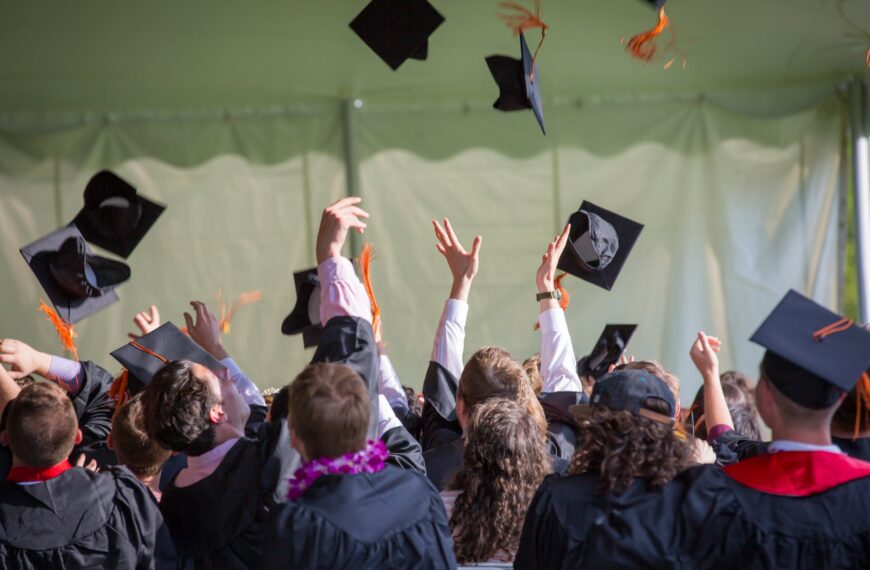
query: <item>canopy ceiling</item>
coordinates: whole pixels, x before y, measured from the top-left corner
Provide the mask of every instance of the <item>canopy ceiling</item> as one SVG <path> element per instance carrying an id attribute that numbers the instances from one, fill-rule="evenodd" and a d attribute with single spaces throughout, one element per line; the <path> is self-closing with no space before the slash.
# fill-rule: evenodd
<path id="1" fill-rule="evenodd" d="M 367 0 L 265 0 L 244 3 L 233 0 L 35 2 L 2 1 L 0 27 L 0 111 L 6 113 L 68 111 L 109 111 L 282 105 L 313 100 L 354 97 L 383 102 L 490 99 L 497 93 L 482 58 L 493 53 L 517 54 L 517 41 L 495 14 L 497 0 L 432 0 L 447 20 L 431 39 L 428 62 L 409 61 L 395 73 L 373 55 L 347 26 Z M 850 75 L 867 73 L 864 53 L 870 40 L 841 17 L 840 7 L 855 24 L 870 31 L 870 3 L 865 0 L 670 0 L 666 8 L 674 23 L 678 45 L 688 53 L 687 68 L 661 69 L 665 60 L 646 66 L 627 57 L 619 40 L 651 26 L 655 14 L 639 0 L 544 0 L 544 19 L 552 27 L 539 56 L 545 100 L 714 91 L 728 91 L 832 83 Z"/>

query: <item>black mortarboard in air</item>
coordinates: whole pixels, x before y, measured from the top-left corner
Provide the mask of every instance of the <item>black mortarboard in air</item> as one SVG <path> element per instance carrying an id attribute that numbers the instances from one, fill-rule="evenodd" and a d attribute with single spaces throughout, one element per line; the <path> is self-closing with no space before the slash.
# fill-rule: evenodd
<path id="1" fill-rule="evenodd" d="M 543 133 L 546 134 L 540 90 L 540 77 L 537 65 L 533 58 L 523 34 L 520 35 L 521 57 L 520 61 L 509 56 L 497 55 L 487 56 L 486 62 L 500 90 L 498 99 L 493 104 L 494 108 L 504 112 L 532 109 Z"/>
<path id="2" fill-rule="evenodd" d="M 323 328 L 320 322 L 320 284 L 316 268 L 294 272 L 294 282 L 297 299 L 292 311 L 285 319 L 282 324 L 282 333 L 286 335 L 302 334 L 304 348 L 310 348 L 319 344 Z"/>
<path id="3" fill-rule="evenodd" d="M 128 372 L 132 378 L 144 387 L 165 365 L 174 361 L 187 360 L 204 366 L 217 374 L 226 369 L 223 365 L 188 336 L 183 333 L 170 321 L 151 332 L 115 350 L 111 354 Z M 132 394 L 138 392 L 140 388 L 131 390 Z"/>
<path id="4" fill-rule="evenodd" d="M 762 365 L 762 371 L 777 389 L 797 404 L 810 409 L 823 409 L 834 405 L 843 392 L 851 390 L 870 365 L 870 333 L 793 290 L 790 290 L 750 339 L 767 349 Z"/>
<path id="5" fill-rule="evenodd" d="M 569 222 L 571 226 L 569 241 L 558 263 L 558 268 L 580 278 L 610 291 L 644 226 L 641 224 L 588 202 L 584 201 L 578 211 L 571 215 Z"/>
<path id="6" fill-rule="evenodd" d="M 667 0 L 642 0 L 647 4 L 649 5 L 653 8 L 657 10 L 663 7 L 667 2 Z"/>
<path id="7" fill-rule="evenodd" d="M 73 221 L 88 242 L 127 259 L 166 207 L 139 195 L 134 187 L 112 172 L 105 170 L 93 176 L 88 183 L 84 192 L 84 205 Z"/>
<path id="8" fill-rule="evenodd" d="M 118 297 L 114 289 L 130 277 L 130 268 L 124 263 L 94 255 L 76 226 L 70 225 L 59 229 L 19 250 L 40 283 L 59 316 L 68 323 L 75 323 L 117 301 Z"/>
<path id="9" fill-rule="evenodd" d="M 372 0 L 354 19 L 350 24 L 351 29 L 383 60 L 395 71 L 409 58 L 425 60 L 428 54 L 428 37 L 444 22 L 444 17 L 426 0 Z"/>
<path id="10" fill-rule="evenodd" d="M 628 343 L 637 327 L 633 324 L 611 324 L 606 326 L 591 352 L 579 360 L 577 364 L 578 375 L 596 378 L 607 373 L 610 366 L 617 364 L 620 358 L 624 353 Z"/>

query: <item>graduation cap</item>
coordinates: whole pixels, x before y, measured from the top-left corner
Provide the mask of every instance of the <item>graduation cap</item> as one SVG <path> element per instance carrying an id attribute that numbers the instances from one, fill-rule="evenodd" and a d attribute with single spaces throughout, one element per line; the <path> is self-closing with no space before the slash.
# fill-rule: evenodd
<path id="1" fill-rule="evenodd" d="M 607 373 L 610 366 L 617 364 L 638 325 L 631 324 L 609 324 L 605 328 L 589 355 L 580 359 L 577 364 L 577 371 L 579 376 L 590 376 L 597 378 Z"/>
<path id="2" fill-rule="evenodd" d="M 579 210 L 570 216 L 569 221 L 571 225 L 569 241 L 559 261 L 558 268 L 607 290 L 611 290 L 630 252 L 643 229 L 643 225 L 584 200 Z"/>
<path id="3" fill-rule="evenodd" d="M 521 60 L 501 55 L 493 55 L 486 58 L 487 65 L 500 90 L 499 96 L 492 106 L 496 109 L 505 112 L 532 109 L 543 133 L 546 134 L 540 90 L 540 76 L 537 66 L 526 42 L 524 34 L 520 33 Z"/>
<path id="4" fill-rule="evenodd" d="M 349 25 L 366 44 L 395 71 L 409 58 L 425 60 L 428 54 L 428 38 L 444 21 L 444 17 L 426 0 L 372 0 L 356 17 Z"/>
<path id="5" fill-rule="evenodd" d="M 304 348 L 310 348 L 319 344 L 323 328 L 320 322 L 320 282 L 315 268 L 294 272 L 293 276 L 297 299 L 292 311 L 285 319 L 282 324 L 282 333 L 286 335 L 302 334 Z"/>
<path id="6" fill-rule="evenodd" d="M 135 393 L 142 390 L 164 366 L 174 361 L 187 360 L 197 363 L 217 373 L 226 369 L 223 365 L 170 322 L 168 322 L 151 332 L 115 350 L 111 354 L 128 372 L 131 378 L 139 384 L 130 392 Z"/>
<path id="7" fill-rule="evenodd" d="M 751 341 L 768 349 L 761 366 L 765 375 L 782 393 L 799 405 L 812 409 L 822 409 L 834 405 L 842 393 L 852 389 L 870 365 L 870 333 L 797 292 L 791 289 L 753 335 Z"/>
<path id="8" fill-rule="evenodd" d="M 118 297 L 114 289 L 130 277 L 130 268 L 124 263 L 94 255 L 76 226 L 70 225 L 59 229 L 19 250 L 54 306 L 58 316 L 67 323 L 75 323 L 117 301 Z"/>
<path id="9" fill-rule="evenodd" d="M 667 2 L 667 0 L 642 0 L 651 7 L 657 10 L 663 7 L 664 7 Z"/>
<path id="10" fill-rule="evenodd" d="M 110 171 L 104 170 L 93 176 L 88 183 L 84 192 L 84 205 L 73 221 L 87 241 L 126 259 L 163 212 L 166 207 L 139 195 L 134 187 Z"/>

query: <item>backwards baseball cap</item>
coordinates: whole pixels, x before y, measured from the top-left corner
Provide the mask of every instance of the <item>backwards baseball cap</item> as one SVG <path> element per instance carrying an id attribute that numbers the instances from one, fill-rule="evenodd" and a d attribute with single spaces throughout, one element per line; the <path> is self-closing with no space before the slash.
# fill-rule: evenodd
<path id="1" fill-rule="evenodd" d="M 569 219 L 571 226 L 568 244 L 559 260 L 558 268 L 571 274 L 605 289 L 611 290 L 630 252 L 643 229 L 643 225 L 584 200 L 577 212 L 571 215 Z"/>
<path id="2" fill-rule="evenodd" d="M 669 426 L 673 425 L 675 420 L 676 406 L 673 393 L 663 380 L 645 371 L 636 369 L 622 369 L 606 375 L 597 380 L 592 392 L 590 403 L 571 407 L 572 416 L 579 422 L 587 418 L 593 407 L 602 407 L 615 411 L 626 411 L 634 415 L 652 420 Z M 651 409 L 649 405 L 651 401 L 664 402 L 669 412 L 665 415 L 656 410 Z"/>
<path id="3" fill-rule="evenodd" d="M 842 394 L 852 389 L 870 365 L 870 332 L 791 289 L 753 335 L 751 341 L 768 349 L 762 363 L 763 373 L 780 392 L 800 406 L 811 409 L 823 409 L 833 406 Z"/>
<path id="4" fill-rule="evenodd" d="M 532 109 L 542 132 L 546 134 L 540 88 L 540 79 L 539 70 L 523 34 L 519 33 L 520 41 L 521 59 L 515 59 L 511 57 L 502 55 L 493 55 L 486 58 L 487 65 L 500 90 L 498 99 L 494 102 L 493 107 L 503 112 Z"/>
<path id="5" fill-rule="evenodd" d="M 320 321 L 320 283 L 316 268 L 306 269 L 293 274 L 297 300 L 291 312 L 282 323 L 282 333 L 286 335 L 302 334 L 304 348 L 310 348 L 319 344 L 323 328 Z"/>

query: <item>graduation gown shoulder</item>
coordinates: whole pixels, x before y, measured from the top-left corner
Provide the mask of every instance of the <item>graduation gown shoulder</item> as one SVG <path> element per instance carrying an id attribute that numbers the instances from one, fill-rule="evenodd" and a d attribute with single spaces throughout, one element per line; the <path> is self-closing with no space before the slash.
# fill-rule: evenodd
<path id="1" fill-rule="evenodd" d="M 18 569 L 115 568 L 119 569 L 148 568 L 153 567 L 156 537 L 163 521 L 153 496 L 126 468 L 119 467 L 98 474 L 81 468 L 73 468 L 48 481 L 31 485 L 19 485 L 6 481 L 0 484 L 0 568 Z"/>
<path id="2" fill-rule="evenodd" d="M 399 569 L 443 569 L 456 567 L 452 541 L 442 501 L 436 491 L 423 476 L 388 465 L 383 471 L 374 474 L 330 475 L 321 477 L 298 499 L 279 506 L 270 520 L 265 542 L 262 568 L 267 569 L 303 568 L 310 569 Z"/>
<path id="3" fill-rule="evenodd" d="M 833 443 L 839 447 L 845 453 L 854 458 L 870 462 L 870 437 L 861 437 L 856 439 L 832 437 Z"/>

